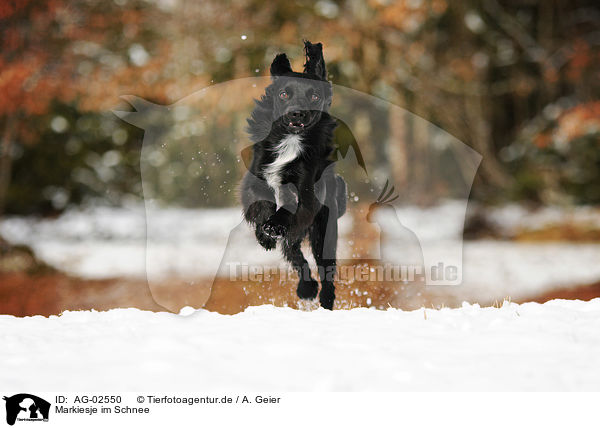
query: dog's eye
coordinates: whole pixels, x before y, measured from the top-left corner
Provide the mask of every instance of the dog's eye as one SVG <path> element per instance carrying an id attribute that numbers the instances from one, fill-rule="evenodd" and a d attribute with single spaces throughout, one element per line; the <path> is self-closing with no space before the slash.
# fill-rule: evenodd
<path id="1" fill-rule="evenodd" d="M 312 94 L 311 99 L 314 102 L 318 101 L 321 98 L 316 94 Z"/>
<path id="2" fill-rule="evenodd" d="M 279 95 L 280 98 L 283 99 L 288 99 L 289 97 L 288 93 L 285 91 L 281 91 Z"/>

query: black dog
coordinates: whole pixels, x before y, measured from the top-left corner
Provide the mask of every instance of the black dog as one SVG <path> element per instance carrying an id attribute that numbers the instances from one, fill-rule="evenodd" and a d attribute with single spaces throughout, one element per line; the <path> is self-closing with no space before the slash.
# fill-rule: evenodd
<path id="1" fill-rule="evenodd" d="M 318 284 L 311 276 L 308 263 L 301 252 L 301 241 L 308 236 L 318 268 L 322 286 L 320 301 L 322 307 L 332 310 L 335 297 L 334 280 L 336 266 L 337 220 L 346 210 L 346 184 L 342 178 L 335 175 L 331 156 L 334 150 L 333 137 L 336 122 L 328 113 L 332 100 L 332 86 L 328 81 L 321 43 L 313 44 L 305 41 L 306 60 L 303 73 L 293 72 L 285 54 L 277 55 L 270 67 L 272 82 L 265 91 L 248 120 L 248 131 L 253 142 L 253 159 L 240 187 L 245 219 L 254 227 L 257 240 L 267 250 L 273 249 L 279 239 L 284 257 L 290 262 L 300 277 L 296 294 L 302 299 L 314 299 L 318 293 Z"/>

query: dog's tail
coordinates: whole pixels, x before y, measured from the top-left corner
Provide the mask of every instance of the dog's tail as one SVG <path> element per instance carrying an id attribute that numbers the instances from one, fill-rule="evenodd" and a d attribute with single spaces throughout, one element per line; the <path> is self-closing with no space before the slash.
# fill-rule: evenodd
<path id="1" fill-rule="evenodd" d="M 347 186 L 345 180 L 340 176 L 336 174 L 336 197 L 338 212 L 337 218 L 339 218 L 346 212 L 347 206 Z"/>

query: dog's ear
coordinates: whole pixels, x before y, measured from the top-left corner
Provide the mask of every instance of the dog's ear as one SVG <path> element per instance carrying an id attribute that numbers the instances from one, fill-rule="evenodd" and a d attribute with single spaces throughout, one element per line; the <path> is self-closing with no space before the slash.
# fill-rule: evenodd
<path id="1" fill-rule="evenodd" d="M 285 53 L 277 55 L 273 61 L 270 67 L 270 72 L 272 76 L 277 76 L 282 75 L 289 72 L 293 72 L 289 61 Z"/>
<path id="2" fill-rule="evenodd" d="M 327 80 L 327 74 L 322 48 L 322 44 L 320 43 L 313 44 L 309 41 L 305 39 L 304 45 L 306 60 L 304 67 L 304 73 L 308 73 L 317 75 L 321 80 Z"/>
<path id="3" fill-rule="evenodd" d="M 247 170 L 250 171 L 253 155 L 253 146 L 248 146 L 241 150 L 241 158 Z"/>

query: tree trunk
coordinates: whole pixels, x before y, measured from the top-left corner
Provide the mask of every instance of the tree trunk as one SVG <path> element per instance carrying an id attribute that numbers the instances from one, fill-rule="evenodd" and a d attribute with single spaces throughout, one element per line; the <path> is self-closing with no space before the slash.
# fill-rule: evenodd
<path id="1" fill-rule="evenodd" d="M 465 97 L 465 109 L 471 136 L 472 147 L 482 155 L 482 160 L 480 170 L 483 179 L 496 190 L 503 191 L 507 189 L 513 182 L 512 178 L 505 170 L 497 158 L 495 152 L 490 124 L 485 112 L 486 107 L 484 98 L 480 95 Z"/>
<path id="2" fill-rule="evenodd" d="M 13 117 L 6 117 L 5 127 L 0 144 L 0 217 L 4 214 L 4 210 L 9 186 L 11 179 L 12 155 L 12 147 L 14 134 L 16 127 L 16 122 Z"/>
<path id="3" fill-rule="evenodd" d="M 389 111 L 390 135 L 390 143 L 388 147 L 388 153 L 390 161 L 390 165 L 392 174 L 392 180 L 400 193 L 405 192 L 408 186 L 408 162 L 409 156 L 407 140 L 407 125 L 406 127 L 407 115 L 403 109 L 396 107 L 391 107 Z"/>

